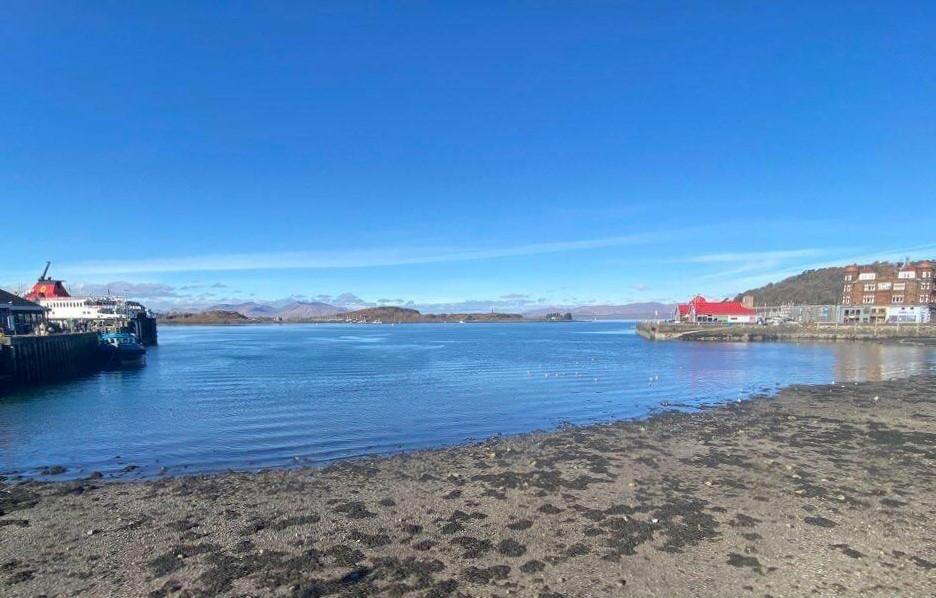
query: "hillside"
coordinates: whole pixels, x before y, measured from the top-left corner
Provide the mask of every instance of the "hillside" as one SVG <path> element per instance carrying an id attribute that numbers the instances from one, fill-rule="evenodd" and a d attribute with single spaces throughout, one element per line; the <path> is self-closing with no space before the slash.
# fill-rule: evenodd
<path id="1" fill-rule="evenodd" d="M 218 304 L 207 308 L 206 312 L 214 311 L 225 312 L 235 312 L 250 318 L 271 318 L 277 316 L 277 308 L 263 303 L 253 302 L 246 302 L 235 304 Z"/>
<path id="2" fill-rule="evenodd" d="M 347 312 L 340 314 L 341 319 L 356 321 L 366 321 L 371 322 L 376 321 L 389 322 L 416 322 L 421 321 L 422 315 L 418 310 L 389 306 L 387 307 L 371 307 Z"/>
<path id="3" fill-rule="evenodd" d="M 194 313 L 171 313 L 164 315 L 159 318 L 160 323 L 169 324 L 230 324 L 245 323 L 251 321 L 248 317 L 238 312 L 222 310 L 211 310 L 209 311 Z"/>
<path id="4" fill-rule="evenodd" d="M 762 287 L 745 291 L 737 296 L 738 301 L 745 295 L 753 295 L 756 305 L 769 305 L 794 304 L 815 305 L 838 304 L 841 300 L 844 277 L 844 267 L 830 267 L 812 270 L 808 270 L 775 283 L 770 283 Z M 882 274 L 896 268 L 895 264 L 884 262 L 877 262 L 873 264 L 875 270 Z"/>
<path id="5" fill-rule="evenodd" d="M 240 313 L 252 319 L 268 319 L 279 318 L 285 321 L 296 321 L 325 318 L 344 312 L 344 308 L 320 302 L 293 301 L 277 307 L 266 303 L 250 302 L 235 304 L 221 304 L 212 306 L 206 311 L 227 311 Z"/>
<path id="6" fill-rule="evenodd" d="M 343 308 L 320 302 L 310 302 L 296 301 L 283 306 L 276 313 L 276 315 L 286 321 L 293 321 L 326 318 L 348 311 Z"/>

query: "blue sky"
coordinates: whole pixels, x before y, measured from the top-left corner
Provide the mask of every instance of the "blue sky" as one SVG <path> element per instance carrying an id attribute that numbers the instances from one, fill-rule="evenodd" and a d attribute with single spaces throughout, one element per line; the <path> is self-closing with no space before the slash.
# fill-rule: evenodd
<path id="1" fill-rule="evenodd" d="M 0 284 L 15 288 L 32 280 L 47 258 L 71 285 L 116 284 L 155 303 L 208 303 L 232 299 L 332 296 L 350 291 L 368 301 L 584 303 L 680 299 L 697 292 L 723 296 L 814 266 L 878 258 L 936 256 L 934 200 L 936 185 L 936 4 L 929 2 L 688 2 L 254 3 L 32 2 L 6 3 L 0 32 L 0 200 L 5 213 Z"/>

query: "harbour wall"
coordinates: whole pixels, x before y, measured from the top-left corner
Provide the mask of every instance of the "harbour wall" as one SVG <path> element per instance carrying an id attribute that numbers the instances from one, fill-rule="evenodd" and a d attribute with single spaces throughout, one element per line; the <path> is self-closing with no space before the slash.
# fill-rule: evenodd
<path id="1" fill-rule="evenodd" d="M 18 386 L 41 383 L 71 377 L 94 369 L 97 365 L 98 347 L 98 333 L 89 332 L 42 336 L 0 336 L 0 393 Z"/>
<path id="2" fill-rule="evenodd" d="M 936 324 L 880 324 L 876 325 L 834 324 L 789 325 L 774 326 L 754 325 L 709 325 L 683 324 L 649 321 L 638 322 L 637 333 L 648 340 L 716 341 L 725 342 L 795 341 L 881 341 L 885 340 L 904 341 L 936 342 Z"/>

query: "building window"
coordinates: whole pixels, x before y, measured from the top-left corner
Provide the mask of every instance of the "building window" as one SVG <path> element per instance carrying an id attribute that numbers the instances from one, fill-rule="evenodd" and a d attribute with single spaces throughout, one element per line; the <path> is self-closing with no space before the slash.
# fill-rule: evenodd
<path id="1" fill-rule="evenodd" d="M 870 280 L 875 280 L 876 278 L 876 273 L 872 272 L 867 272 L 859 274 L 859 279 L 863 281 Z"/>
<path id="2" fill-rule="evenodd" d="M 868 292 L 872 292 L 876 289 L 876 285 L 873 283 L 869 284 L 865 284 L 864 287 L 864 291 Z"/>
<path id="3" fill-rule="evenodd" d="M 864 295 L 862 299 L 862 303 L 865 304 L 874 304 L 874 295 Z"/>
<path id="4" fill-rule="evenodd" d="M 883 290 L 881 291 L 891 290 L 892 286 L 890 282 L 882 282 L 877 284 L 877 290 Z"/>
<path id="5" fill-rule="evenodd" d="M 849 282 L 853 280 L 853 275 L 851 274 L 846 274 L 845 279 L 846 282 Z"/>
<path id="6" fill-rule="evenodd" d="M 904 297 L 901 295 L 893 295 L 892 298 L 891 302 L 894 304 L 902 304 L 904 301 Z"/>
<path id="7" fill-rule="evenodd" d="M 845 296 L 844 298 L 843 296 L 843 304 L 846 305 L 850 305 L 851 303 L 851 299 L 849 296 Z"/>
<path id="8" fill-rule="evenodd" d="M 920 289 L 923 290 L 930 290 L 931 288 L 931 283 L 927 281 L 920 283 Z"/>
<path id="9" fill-rule="evenodd" d="M 904 291 L 906 287 L 906 283 L 894 283 L 893 288 L 894 291 Z"/>
<path id="10" fill-rule="evenodd" d="M 922 272 L 922 278 L 931 278 L 933 273 L 930 271 L 926 271 Z"/>
<path id="11" fill-rule="evenodd" d="M 911 270 L 907 270 L 909 271 L 902 271 L 898 273 L 898 278 L 901 279 L 912 279 L 916 278 L 916 272 Z"/>

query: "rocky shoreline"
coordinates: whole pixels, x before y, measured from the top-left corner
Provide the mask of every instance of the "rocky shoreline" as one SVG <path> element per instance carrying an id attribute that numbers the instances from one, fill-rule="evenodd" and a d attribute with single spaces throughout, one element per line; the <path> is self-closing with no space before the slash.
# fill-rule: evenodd
<path id="1" fill-rule="evenodd" d="M 499 439 L 481 444 L 344 463 L 327 468 L 110 483 L 102 481 L 0 483 L 0 594 L 7 596 L 71 595 L 194 596 L 238 595 L 327 596 L 664 596 L 807 595 L 932 596 L 936 571 L 936 376 L 926 375 L 899 381 L 789 388 L 773 399 L 759 398 L 694 414 L 664 414 L 645 421 L 591 426 Z"/>

